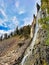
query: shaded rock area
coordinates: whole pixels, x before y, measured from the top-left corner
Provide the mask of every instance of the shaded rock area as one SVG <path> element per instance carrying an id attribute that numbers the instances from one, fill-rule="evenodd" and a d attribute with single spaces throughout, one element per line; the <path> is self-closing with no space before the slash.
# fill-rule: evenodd
<path id="1" fill-rule="evenodd" d="M 41 28 L 38 32 L 36 41 L 34 47 L 32 51 L 32 55 L 31 53 L 26 59 L 24 65 L 49 65 L 49 46 L 45 44 L 44 40 L 46 39 L 47 31 L 46 31 L 42 29 Z"/>

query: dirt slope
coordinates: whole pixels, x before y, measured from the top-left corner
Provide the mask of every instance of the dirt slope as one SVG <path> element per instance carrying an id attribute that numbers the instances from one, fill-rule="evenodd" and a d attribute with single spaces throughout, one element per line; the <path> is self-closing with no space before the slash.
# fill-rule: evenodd
<path id="1" fill-rule="evenodd" d="M 0 65 L 11 65 L 15 64 L 15 60 L 18 62 L 20 62 L 16 60 L 20 59 L 18 58 L 21 57 L 27 47 L 30 43 L 29 43 L 31 39 L 29 38 L 30 39 L 25 39 L 21 38 L 20 40 L 20 37 L 15 37 L 17 36 L 10 38 L 6 40 L 0 41 Z"/>

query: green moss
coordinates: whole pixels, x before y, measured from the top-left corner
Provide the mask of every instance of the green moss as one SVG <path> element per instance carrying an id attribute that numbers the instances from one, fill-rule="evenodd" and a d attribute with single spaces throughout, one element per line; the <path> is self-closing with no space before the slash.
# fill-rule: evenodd
<path id="1" fill-rule="evenodd" d="M 47 31 L 47 36 L 45 40 L 46 45 L 49 45 L 49 16 L 47 17 L 46 17 L 39 19 L 39 23 L 41 24 L 43 29 Z"/>
<path id="2" fill-rule="evenodd" d="M 46 17 L 39 19 L 39 23 L 41 24 L 43 29 L 49 30 L 49 16 L 47 17 Z"/>

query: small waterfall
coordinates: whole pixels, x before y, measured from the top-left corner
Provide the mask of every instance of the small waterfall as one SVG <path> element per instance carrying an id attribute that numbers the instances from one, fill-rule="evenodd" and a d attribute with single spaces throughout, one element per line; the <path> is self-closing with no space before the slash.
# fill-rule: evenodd
<path id="1" fill-rule="evenodd" d="M 27 58 L 32 52 L 33 48 L 35 44 L 36 39 L 38 30 L 39 30 L 38 20 L 40 17 L 40 10 L 37 15 L 36 21 L 36 25 L 35 30 L 34 37 L 31 44 L 29 48 L 27 49 L 28 53 L 26 54 L 22 60 L 21 65 L 25 65 L 24 64 Z M 31 49 L 31 52 L 30 50 L 28 51 L 28 49 Z"/>
<path id="2" fill-rule="evenodd" d="M 23 59 L 21 63 L 21 65 L 24 65 L 24 63 L 29 54 L 26 54 Z"/>

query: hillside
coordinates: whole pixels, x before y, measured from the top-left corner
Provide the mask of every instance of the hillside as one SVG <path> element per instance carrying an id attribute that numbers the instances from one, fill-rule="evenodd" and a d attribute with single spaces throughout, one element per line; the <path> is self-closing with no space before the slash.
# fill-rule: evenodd
<path id="1" fill-rule="evenodd" d="M 21 38 L 20 40 L 20 38 L 15 36 L 16 37 L 13 37 L 9 39 L 5 40 L 1 42 L 0 43 L 0 65 L 4 65 L 8 64 L 9 65 L 13 64 L 15 61 L 16 60 L 20 57 L 22 56 L 23 58 L 23 54 L 25 50 L 30 43 L 31 39 L 30 38 L 26 39 Z"/>
<path id="2" fill-rule="evenodd" d="M 12 32 L 9 37 L 8 35 L 7 37 L 7 35 L 6 33 L 4 39 L 1 39 L 0 37 L 0 65 L 11 65 L 15 64 L 15 60 L 16 61 L 18 62 L 16 62 L 18 65 L 20 63 L 23 57 L 24 53 L 26 49 L 30 44 L 31 40 L 30 35 L 30 29 L 27 28 L 30 26 L 25 26 L 20 29 L 16 29 L 16 31 L 14 31 L 14 36 Z M 27 30 L 28 30 L 28 31 L 27 32 Z M 25 33 L 25 31 L 26 31 L 26 32 Z M 26 35 L 25 36 L 25 34 L 26 34 Z"/>

